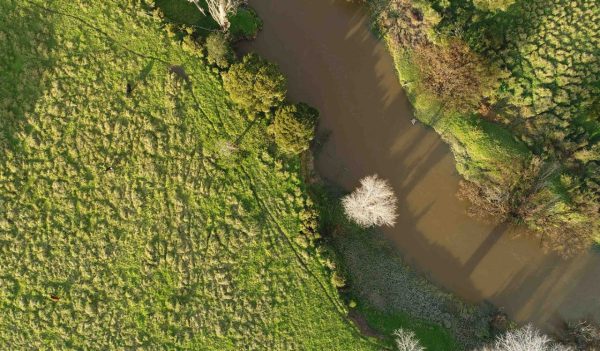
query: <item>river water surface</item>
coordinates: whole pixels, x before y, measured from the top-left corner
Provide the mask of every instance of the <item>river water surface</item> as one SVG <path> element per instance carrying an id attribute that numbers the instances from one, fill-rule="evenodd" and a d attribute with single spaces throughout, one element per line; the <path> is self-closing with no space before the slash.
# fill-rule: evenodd
<path id="1" fill-rule="evenodd" d="M 525 238 L 512 239 L 508 227 L 487 225 L 464 215 L 466 204 L 455 198 L 459 179 L 450 150 L 434 131 L 419 124 L 413 125 L 411 107 L 396 77 L 392 60 L 384 45 L 374 37 L 369 28 L 369 17 L 364 10 L 343 0 L 249 0 L 264 22 L 263 30 L 255 41 L 240 44 L 241 52 L 253 51 L 278 64 L 288 79 L 289 95 L 294 101 L 305 101 L 321 111 L 319 134 L 331 133 L 316 161 L 317 169 L 321 176 L 349 190 L 357 186 L 360 178 L 375 173 L 390 180 L 399 198 L 399 220 L 395 227 L 383 230 L 389 240 L 415 268 L 443 287 L 470 302 L 491 301 L 519 322 L 530 321 L 545 329 L 553 329 L 561 320 L 588 317 L 600 320 L 600 255 L 591 252 L 569 261 L 544 253 L 536 240 Z"/>

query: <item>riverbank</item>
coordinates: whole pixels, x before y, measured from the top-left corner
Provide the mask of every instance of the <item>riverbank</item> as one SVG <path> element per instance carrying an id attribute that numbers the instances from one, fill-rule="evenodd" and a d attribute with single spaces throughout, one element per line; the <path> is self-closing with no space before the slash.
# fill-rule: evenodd
<path id="1" fill-rule="evenodd" d="M 581 79 L 571 84 L 579 88 L 568 87 L 563 65 L 554 66 L 554 55 L 535 57 L 520 51 L 521 44 L 512 42 L 513 32 L 530 32 L 529 47 L 548 45 L 555 50 L 561 50 L 545 42 L 545 33 L 551 29 L 527 25 L 521 19 L 532 11 L 527 5 L 512 6 L 506 13 L 483 11 L 465 2 L 458 1 L 451 6 L 441 6 L 434 1 L 372 0 L 368 2 L 373 15 L 373 23 L 393 58 L 399 79 L 413 105 L 416 118 L 434 129 L 449 145 L 455 158 L 457 170 L 466 181 L 461 184 L 461 194 L 472 202 L 471 213 L 499 222 L 513 222 L 523 226 L 522 232 L 539 239 L 546 248 L 566 257 L 574 256 L 590 248 L 595 238 L 600 241 L 600 220 L 598 216 L 596 153 L 600 125 L 594 119 L 594 111 L 576 107 L 584 100 L 586 105 L 593 104 L 592 96 L 600 94 L 590 81 Z M 471 107 L 453 108 L 451 101 L 465 99 L 451 86 L 429 81 L 432 75 L 447 75 L 446 81 L 463 79 L 452 61 L 463 59 L 475 73 L 478 60 L 482 62 L 483 77 L 493 76 L 494 85 L 487 90 L 472 89 L 468 95 L 483 94 Z M 422 67 L 430 64 L 420 62 L 423 52 L 432 51 L 439 59 L 450 42 L 461 42 L 471 54 L 438 63 L 433 73 L 423 71 Z M 575 47 L 565 37 L 563 55 L 586 55 L 587 46 Z M 572 71 L 577 76 L 588 77 L 587 63 Z M 550 22 L 562 21 L 554 12 L 538 15 Z M 578 2 L 568 12 L 578 13 L 586 9 L 586 2 Z M 592 25 L 592 13 L 586 12 L 583 20 Z M 548 69 L 556 70 L 556 77 L 540 73 Z M 455 95 L 449 101 L 447 96 L 439 96 L 440 91 Z M 526 62 L 531 68 L 520 67 L 515 61 Z M 477 81 L 481 78 L 473 73 L 467 80 Z M 553 125 L 562 123 L 559 133 Z M 569 138 L 578 140 L 575 147 Z M 542 3 L 532 7 L 545 8 Z M 571 107 L 566 103 L 571 98 Z"/>
<path id="2" fill-rule="evenodd" d="M 455 197 L 460 179 L 450 150 L 434 132 L 420 123 L 412 124 L 413 113 L 410 103 L 398 81 L 394 65 L 386 47 L 379 42 L 370 31 L 370 16 L 362 9 L 345 1 L 249 1 L 264 21 L 264 29 L 253 42 L 239 44 L 242 52 L 255 51 L 279 65 L 289 80 L 289 96 L 293 99 L 310 103 L 321 111 L 319 130 L 320 150 L 316 158 L 316 171 L 326 180 L 346 190 L 354 188 L 362 176 L 375 173 L 390 180 L 400 199 L 399 221 L 395 228 L 384 228 L 382 232 L 388 245 L 402 254 L 403 261 L 444 288 L 470 302 L 477 303 L 486 300 L 503 309 L 518 322 L 530 321 L 547 330 L 552 330 L 564 320 L 578 319 L 591 314 L 600 315 L 600 302 L 595 298 L 599 283 L 594 277 L 600 274 L 600 259 L 591 253 L 569 261 L 544 253 L 537 241 L 521 237 L 513 240 L 513 229 L 507 226 L 496 226 L 476 221 L 466 215 L 466 204 Z"/>
<path id="3" fill-rule="evenodd" d="M 340 287 L 340 291 L 346 302 L 351 308 L 351 314 L 363 318 L 369 328 L 392 346 L 394 341 L 391 337 L 394 330 L 401 328 L 413 331 L 427 350 L 470 350 L 480 347 L 503 329 L 492 329 L 490 321 L 500 313 L 494 306 L 484 303 L 477 305 L 466 303 L 452 294 L 441 289 L 408 265 L 401 256 L 389 243 L 382 233 L 376 229 L 363 229 L 350 222 L 346 217 L 341 206 L 341 198 L 346 192 L 333 186 L 320 182 L 310 185 L 311 192 L 320 216 L 320 231 L 324 236 L 324 244 L 333 251 L 338 271 L 344 282 Z"/>

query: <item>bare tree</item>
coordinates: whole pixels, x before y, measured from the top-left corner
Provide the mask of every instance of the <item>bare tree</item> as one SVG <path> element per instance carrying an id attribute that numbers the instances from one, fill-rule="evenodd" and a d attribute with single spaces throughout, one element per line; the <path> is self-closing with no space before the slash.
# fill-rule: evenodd
<path id="1" fill-rule="evenodd" d="M 491 347 L 487 347 L 481 350 L 483 351 L 573 351 L 573 349 L 567 346 L 553 342 L 549 337 L 530 325 L 527 325 L 521 328 L 509 331 L 503 335 L 497 338 L 496 342 Z"/>
<path id="2" fill-rule="evenodd" d="M 222 29 L 226 30 L 229 28 L 230 24 L 227 16 L 231 13 L 235 13 L 240 6 L 246 2 L 246 0 L 206 0 L 206 5 L 207 3 L 209 13 Z M 203 15 L 206 15 L 204 8 L 199 4 L 199 0 L 187 0 L 191 3 L 194 3 L 199 10 Z"/>
<path id="3" fill-rule="evenodd" d="M 395 339 L 396 346 L 398 351 L 425 351 L 425 348 L 421 345 L 414 332 L 400 328 L 394 331 L 393 335 Z"/>
<path id="4" fill-rule="evenodd" d="M 342 199 L 342 203 L 347 216 L 361 226 L 366 227 L 382 225 L 394 226 L 396 219 L 397 199 L 388 181 L 381 179 L 376 175 L 371 175 L 360 180 L 361 186 L 352 193 L 346 196 Z"/>

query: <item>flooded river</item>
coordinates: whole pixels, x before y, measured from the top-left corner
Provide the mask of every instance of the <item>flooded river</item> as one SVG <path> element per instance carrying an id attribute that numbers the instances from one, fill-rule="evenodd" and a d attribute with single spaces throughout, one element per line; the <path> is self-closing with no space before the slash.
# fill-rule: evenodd
<path id="1" fill-rule="evenodd" d="M 395 227 L 383 230 L 390 241 L 414 267 L 435 282 L 468 301 L 475 302 L 487 300 L 504 309 L 510 317 L 522 322 L 531 321 L 541 327 L 550 329 L 563 319 L 590 317 L 600 320 L 600 255 L 590 252 L 568 262 L 544 253 L 536 240 L 527 238 L 511 239 L 506 226 L 493 226 L 478 222 L 465 215 L 465 204 L 455 197 L 459 179 L 450 150 L 434 131 L 417 123 L 413 126 L 411 107 L 396 77 L 392 60 L 385 47 L 370 33 L 368 16 L 364 10 L 343 0 L 249 0 L 264 21 L 264 28 L 255 41 L 241 44 L 241 51 L 254 51 L 279 65 L 289 81 L 289 96 L 296 101 L 304 101 L 318 108 L 322 114 L 318 133 L 331 133 L 317 159 L 317 169 L 321 176 L 350 190 L 356 186 L 360 178 L 375 173 L 390 180 L 399 197 L 399 220 Z"/>

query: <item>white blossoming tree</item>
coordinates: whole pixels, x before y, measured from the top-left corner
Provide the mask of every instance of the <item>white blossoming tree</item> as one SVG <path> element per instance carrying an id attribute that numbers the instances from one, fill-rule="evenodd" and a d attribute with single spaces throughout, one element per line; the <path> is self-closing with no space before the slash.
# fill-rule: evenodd
<path id="1" fill-rule="evenodd" d="M 394 331 L 393 335 L 395 338 L 396 347 L 398 351 L 425 351 L 425 348 L 421 345 L 414 332 L 400 328 Z"/>
<path id="2" fill-rule="evenodd" d="M 346 214 L 349 218 L 361 226 L 366 228 L 367 227 L 384 225 L 387 226 L 394 226 L 396 221 L 397 199 L 388 181 L 380 178 L 376 175 L 371 175 L 360 180 L 361 185 L 353 192 L 342 199 L 342 204 Z"/>
<path id="3" fill-rule="evenodd" d="M 227 16 L 231 13 L 235 13 L 240 6 L 246 2 L 246 0 L 206 0 L 206 5 L 207 3 L 209 13 L 222 29 L 227 30 L 230 24 Z M 204 8 L 199 4 L 199 0 L 187 0 L 191 3 L 194 3 L 199 10 L 203 15 L 206 15 Z"/>
<path id="4" fill-rule="evenodd" d="M 556 343 L 546 335 L 542 333 L 537 329 L 530 325 L 527 325 L 521 328 L 509 331 L 497 338 L 495 343 L 492 346 L 486 347 L 481 351 L 574 351 L 571 347 Z"/>

